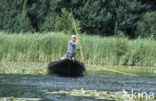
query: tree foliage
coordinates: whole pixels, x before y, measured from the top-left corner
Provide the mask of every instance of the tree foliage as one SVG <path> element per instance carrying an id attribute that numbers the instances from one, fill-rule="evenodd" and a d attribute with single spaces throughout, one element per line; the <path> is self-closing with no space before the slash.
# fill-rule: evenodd
<path id="1" fill-rule="evenodd" d="M 26 5 L 26 1 L 22 0 L 11 0 L 13 1 L 7 0 L 0 0 L 0 28 L 1 30 L 5 30 L 13 32 L 21 32 L 34 31 L 34 28 L 33 30 L 31 23 L 30 25 L 30 21 L 27 15 Z"/>
<path id="2" fill-rule="evenodd" d="M 152 32 L 155 35 L 154 29 L 155 30 L 154 26 L 156 25 L 151 22 L 152 21 L 150 20 L 155 21 L 156 1 L 154 0 L 0 0 L 0 30 L 10 31 L 15 32 L 25 32 L 29 31 L 34 32 L 34 31 L 38 32 L 47 31 L 58 31 L 73 32 L 73 27 L 70 13 L 70 9 L 72 9 L 74 16 L 77 20 L 81 32 L 84 33 L 84 32 L 88 34 L 96 34 L 104 36 L 108 36 L 117 35 L 120 33 L 124 33 L 124 35 L 129 37 L 131 38 L 135 38 L 139 36 L 146 37 L 151 35 Z M 143 29 L 147 27 L 146 22 L 148 22 L 150 27 L 150 31 L 144 30 Z"/>
<path id="3" fill-rule="evenodd" d="M 141 19 L 137 24 L 138 24 L 136 34 L 137 32 L 138 36 L 145 37 L 151 37 L 156 38 L 156 11 L 152 11 L 154 12 L 149 12 L 145 13 Z"/>
<path id="4" fill-rule="evenodd" d="M 61 10 L 61 12 L 60 16 L 58 16 L 56 17 L 55 30 L 58 31 L 63 31 L 65 33 L 73 34 L 75 31 L 74 26 L 74 21 L 75 23 L 77 25 L 78 31 L 80 30 L 79 23 L 79 21 L 74 19 L 74 20 L 73 22 L 73 18 L 71 13 L 69 12 L 64 8 Z"/>

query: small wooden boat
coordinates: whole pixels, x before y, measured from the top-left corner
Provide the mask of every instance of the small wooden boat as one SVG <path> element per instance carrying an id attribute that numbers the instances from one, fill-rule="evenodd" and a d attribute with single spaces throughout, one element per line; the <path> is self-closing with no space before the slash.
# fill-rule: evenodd
<path id="1" fill-rule="evenodd" d="M 56 74 L 62 76 L 72 77 L 76 77 L 83 76 L 84 72 L 85 72 L 85 68 L 84 64 L 76 60 L 62 59 L 64 60 L 54 61 L 53 61 L 50 63 L 48 65 L 49 74 Z"/>

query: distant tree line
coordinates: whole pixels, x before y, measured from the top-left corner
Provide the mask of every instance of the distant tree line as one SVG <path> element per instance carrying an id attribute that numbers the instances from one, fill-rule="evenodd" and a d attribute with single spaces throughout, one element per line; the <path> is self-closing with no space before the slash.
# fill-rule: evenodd
<path id="1" fill-rule="evenodd" d="M 72 24 L 72 16 L 69 9 L 72 9 L 73 14 L 76 19 L 76 24 L 78 28 L 81 33 L 94 34 L 98 35 L 107 36 L 117 35 L 121 33 L 131 38 L 144 37 L 156 37 L 156 0 L 0 0 L 0 30 L 12 32 L 35 32 L 58 31 L 62 31 L 66 33 L 73 33 L 74 31 Z"/>

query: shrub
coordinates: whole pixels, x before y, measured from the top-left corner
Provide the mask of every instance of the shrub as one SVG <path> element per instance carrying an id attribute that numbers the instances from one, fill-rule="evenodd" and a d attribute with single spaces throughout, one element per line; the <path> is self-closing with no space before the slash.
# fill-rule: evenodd
<path id="1" fill-rule="evenodd" d="M 72 14 L 68 12 L 64 7 L 61 11 L 62 11 L 62 14 L 61 15 L 56 17 L 55 30 L 58 31 L 65 32 L 63 33 L 73 34 L 75 31 L 74 27 L 73 22 Z M 75 21 L 77 28 L 77 30 L 80 31 L 79 22 L 80 21 L 76 20 Z"/>
<path id="2" fill-rule="evenodd" d="M 142 20 L 138 22 L 137 31 L 136 32 L 138 36 L 143 37 L 152 37 L 156 39 L 156 11 L 152 11 L 154 12 L 149 12 L 145 13 L 141 19 Z"/>

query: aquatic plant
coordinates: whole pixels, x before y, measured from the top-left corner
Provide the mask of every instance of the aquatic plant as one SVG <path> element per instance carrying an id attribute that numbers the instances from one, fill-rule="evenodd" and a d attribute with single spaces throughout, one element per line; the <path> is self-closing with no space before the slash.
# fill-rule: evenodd
<path id="1" fill-rule="evenodd" d="M 93 99 L 105 100 L 118 101 L 137 101 L 135 100 L 140 101 L 148 101 L 146 97 L 143 93 L 139 92 L 136 94 L 132 94 L 129 92 L 125 92 L 124 90 L 122 91 L 118 91 L 114 92 L 98 90 L 86 90 L 82 88 L 80 90 L 78 89 L 62 90 L 50 90 L 45 92 L 48 94 L 52 94 L 65 95 L 77 97 L 85 97 Z M 149 99 L 149 101 L 151 100 L 155 100 L 155 96 L 153 94 L 152 99 Z M 135 99 L 134 97 L 135 95 Z"/>
<path id="2" fill-rule="evenodd" d="M 78 97 L 86 97 L 94 99 L 100 99 L 103 100 L 101 99 L 114 100 L 121 100 L 122 98 L 122 93 L 121 92 L 119 93 L 120 92 L 113 93 L 115 92 L 104 91 L 90 90 L 86 90 L 82 88 L 79 90 L 75 89 L 65 90 L 58 90 L 60 91 L 52 90 L 50 92 L 50 90 L 45 93 L 49 94 L 53 94 L 66 95 Z"/>
<path id="3" fill-rule="evenodd" d="M 23 62 L 18 62 L 20 63 L 14 62 L 0 62 L 0 73 L 11 74 L 48 74 L 49 71 L 48 71 L 47 67 L 48 63 L 44 62 L 27 62 L 29 63 Z M 117 66 L 113 66 L 107 65 L 103 67 L 105 68 L 118 71 L 122 72 L 131 73 L 135 75 L 147 77 L 156 77 L 156 69 L 148 68 L 137 68 L 129 67 Z M 86 70 L 85 75 L 107 75 L 118 76 L 122 76 L 125 74 L 122 74 L 114 72 L 107 71 L 104 69 L 88 67 L 86 67 Z"/>

